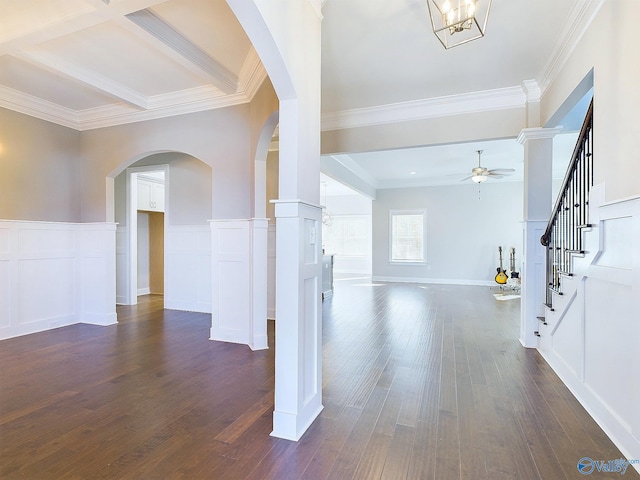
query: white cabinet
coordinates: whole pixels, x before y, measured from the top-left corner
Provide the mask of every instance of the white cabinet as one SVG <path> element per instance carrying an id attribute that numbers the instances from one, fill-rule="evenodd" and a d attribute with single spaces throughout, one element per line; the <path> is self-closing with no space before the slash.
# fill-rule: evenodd
<path id="1" fill-rule="evenodd" d="M 153 179 L 139 178 L 138 179 L 137 191 L 138 193 L 138 200 L 137 209 L 140 210 L 160 212 L 164 212 L 164 184 Z"/>

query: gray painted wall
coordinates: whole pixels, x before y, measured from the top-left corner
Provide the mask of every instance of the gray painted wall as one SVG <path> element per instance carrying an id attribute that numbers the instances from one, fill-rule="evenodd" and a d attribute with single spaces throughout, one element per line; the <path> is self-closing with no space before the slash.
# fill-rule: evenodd
<path id="1" fill-rule="evenodd" d="M 421 279 L 425 281 L 484 282 L 493 282 L 498 262 L 498 245 L 503 247 L 504 268 L 508 268 L 508 248 L 515 247 L 518 266 L 522 255 L 522 182 L 493 183 L 489 181 L 481 186 L 478 193 L 478 186 L 473 184 L 445 187 L 433 187 L 378 190 L 376 199 L 373 203 L 373 277 L 390 277 L 402 279 Z M 426 209 L 427 236 L 426 241 L 426 265 L 398 265 L 389 263 L 389 211 Z"/>
<path id="2" fill-rule="evenodd" d="M 0 108 L 0 218 L 10 220 L 25 220 L 79 222 L 81 217 L 80 186 L 81 181 L 79 149 L 80 143 L 80 132 L 5 109 Z"/>
<path id="3" fill-rule="evenodd" d="M 167 209 L 169 225 L 198 225 L 207 224 L 208 220 L 212 219 L 212 171 L 209 166 L 197 159 L 188 155 L 173 152 L 169 153 L 151 155 L 135 163 L 130 167 L 139 167 L 169 164 L 169 188 L 168 192 L 169 202 Z M 115 178 L 115 220 L 121 226 L 126 226 L 126 170 Z"/>

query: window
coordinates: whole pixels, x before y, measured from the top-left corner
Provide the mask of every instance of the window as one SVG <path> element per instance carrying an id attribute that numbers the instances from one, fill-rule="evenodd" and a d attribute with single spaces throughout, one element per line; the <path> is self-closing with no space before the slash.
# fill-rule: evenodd
<path id="1" fill-rule="evenodd" d="M 390 262 L 419 263 L 424 263 L 425 259 L 425 211 L 391 211 L 390 214 Z"/>
<path id="2" fill-rule="evenodd" d="M 333 216 L 331 226 L 323 225 L 323 243 L 326 252 L 342 256 L 365 256 L 368 254 L 369 232 L 369 216 Z"/>

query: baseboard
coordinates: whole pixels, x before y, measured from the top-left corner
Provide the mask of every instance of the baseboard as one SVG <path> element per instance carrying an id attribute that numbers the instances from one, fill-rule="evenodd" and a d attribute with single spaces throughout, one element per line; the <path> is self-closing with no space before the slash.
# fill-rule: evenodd
<path id="1" fill-rule="evenodd" d="M 552 351 L 545 351 L 538 349 L 538 351 L 578 401 L 618 448 L 626 459 L 640 459 L 640 443 L 632 434 L 628 425 L 615 415 L 592 389 L 587 385 L 579 380 L 566 365 L 562 359 Z M 640 463 L 631 465 L 640 473 Z M 611 460 L 602 458 L 596 460 Z"/>
<path id="2" fill-rule="evenodd" d="M 245 337 L 247 333 L 239 330 L 219 329 L 216 332 L 212 326 L 210 332 L 210 340 L 215 341 L 219 341 L 246 345 L 250 345 L 249 339 Z"/>
<path id="3" fill-rule="evenodd" d="M 144 288 L 142 288 L 137 290 L 137 294 L 138 296 L 143 295 L 147 295 L 151 293 L 150 288 L 148 287 Z"/>
<path id="4" fill-rule="evenodd" d="M 82 315 L 82 319 L 80 323 L 101 326 L 108 326 L 117 324 L 117 314 L 114 312 L 106 314 L 96 313 L 85 313 Z"/>
<path id="5" fill-rule="evenodd" d="M 211 305 L 204 303 L 197 303 L 193 304 L 189 302 L 178 301 L 169 299 L 168 300 L 165 295 L 164 303 L 165 309 L 187 311 L 191 312 L 204 313 L 211 314 Z"/>
<path id="6" fill-rule="evenodd" d="M 376 282 L 401 283 L 434 284 L 462 285 L 477 286 L 493 286 L 497 285 L 494 281 L 461 279 L 440 279 L 432 278 L 410 277 L 397 277 L 377 276 L 373 276 L 371 281 Z"/>
<path id="7" fill-rule="evenodd" d="M 258 335 L 260 336 L 255 336 L 253 339 L 253 343 L 249 345 L 252 351 L 264 350 L 269 348 L 268 345 L 268 339 L 267 335 Z"/>
<path id="8" fill-rule="evenodd" d="M 22 324 L 8 326 L 4 328 L 0 328 L 0 340 L 3 340 L 45 331 L 51 330 L 76 324 L 78 323 L 75 315 L 64 315 L 55 317 L 45 318 L 35 321 Z"/>

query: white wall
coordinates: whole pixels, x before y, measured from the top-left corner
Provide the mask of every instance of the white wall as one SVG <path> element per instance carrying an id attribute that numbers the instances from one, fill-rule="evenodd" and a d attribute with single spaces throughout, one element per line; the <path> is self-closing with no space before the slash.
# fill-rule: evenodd
<path id="1" fill-rule="evenodd" d="M 210 313 L 212 308 L 211 301 L 211 239 L 209 225 L 177 225 L 166 228 L 165 249 L 165 289 L 164 298 L 165 308 Z"/>
<path id="2" fill-rule="evenodd" d="M 544 93 L 541 105 L 544 124 L 559 109 L 579 83 L 593 71 L 594 83 L 594 157 L 596 164 L 594 171 L 595 183 L 606 183 L 606 201 L 632 196 L 640 192 L 640 181 L 634 171 L 629 174 L 631 159 L 637 159 L 637 141 L 635 133 L 640 105 L 640 90 L 637 86 L 640 78 L 640 66 L 635 49 L 630 46 L 640 45 L 640 29 L 636 28 L 636 20 L 640 15 L 640 3 L 636 0 L 607 0 L 603 4 L 590 27 L 567 59 L 561 72 Z M 598 168 L 598 162 L 602 162 L 602 166 Z"/>
<path id="3" fill-rule="evenodd" d="M 503 247 L 503 266 L 508 269 L 508 249 L 513 246 L 516 250 L 516 262 L 519 266 L 522 250 L 522 227 L 523 203 L 522 182 L 496 182 L 490 180 L 478 187 L 474 184 L 451 186 L 378 190 L 376 199 L 373 203 L 373 278 L 378 280 L 438 283 L 481 284 L 493 285 L 498 263 L 498 245 Z M 406 210 L 425 209 L 427 234 L 426 243 L 426 266 L 394 265 L 389 262 L 389 210 Z"/>

